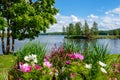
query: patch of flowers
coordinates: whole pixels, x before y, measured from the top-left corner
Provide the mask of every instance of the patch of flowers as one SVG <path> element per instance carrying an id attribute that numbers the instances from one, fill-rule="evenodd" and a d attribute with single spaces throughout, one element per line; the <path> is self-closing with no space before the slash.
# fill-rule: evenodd
<path id="1" fill-rule="evenodd" d="M 48 54 L 46 54 L 43 58 L 42 62 L 39 62 L 39 55 L 33 54 L 31 54 L 24 56 L 23 60 L 20 61 L 16 63 L 14 67 L 9 71 L 9 76 L 13 76 L 11 77 L 13 78 L 9 77 L 9 80 L 91 80 L 92 78 L 92 72 L 98 71 L 95 73 L 100 73 L 100 77 L 101 77 L 99 80 L 105 78 L 103 79 L 110 80 L 117 80 L 117 77 L 115 76 L 113 77 L 109 76 L 109 73 L 107 68 L 107 64 L 101 61 L 96 61 L 98 62 L 94 64 L 88 63 L 87 63 L 84 61 L 85 57 L 84 55 L 79 53 L 80 52 L 69 52 L 64 49 L 64 47 L 59 47 L 61 48 L 54 47 L 56 48 L 53 48 L 52 52 Z M 116 63 L 115 65 L 114 63 L 114 67 L 113 71 L 116 73 L 114 74 L 119 74 L 120 72 L 120 64 Z M 99 79 L 95 79 L 97 80 Z"/>

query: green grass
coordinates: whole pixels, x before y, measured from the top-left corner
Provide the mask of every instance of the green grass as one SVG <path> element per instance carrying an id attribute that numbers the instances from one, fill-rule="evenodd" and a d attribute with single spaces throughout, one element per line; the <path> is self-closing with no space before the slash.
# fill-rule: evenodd
<path id="1" fill-rule="evenodd" d="M 13 65 L 15 60 L 15 56 L 11 55 L 0 55 L 0 80 L 7 80 L 8 76 L 8 71 L 10 70 Z"/>

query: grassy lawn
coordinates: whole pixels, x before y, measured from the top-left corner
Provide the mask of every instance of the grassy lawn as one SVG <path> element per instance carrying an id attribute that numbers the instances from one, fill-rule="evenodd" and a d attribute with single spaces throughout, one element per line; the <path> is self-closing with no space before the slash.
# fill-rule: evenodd
<path id="1" fill-rule="evenodd" d="M 7 80 L 8 73 L 9 69 L 13 66 L 15 60 L 15 56 L 11 55 L 0 55 L 0 80 Z"/>

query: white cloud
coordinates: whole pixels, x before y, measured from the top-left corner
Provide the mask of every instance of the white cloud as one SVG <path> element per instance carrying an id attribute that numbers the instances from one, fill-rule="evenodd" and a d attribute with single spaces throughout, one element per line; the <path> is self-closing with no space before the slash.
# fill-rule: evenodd
<path id="1" fill-rule="evenodd" d="M 91 14 L 88 16 L 86 16 L 90 19 L 98 19 L 100 17 L 93 15 L 95 14 Z"/>
<path id="2" fill-rule="evenodd" d="M 72 21 L 73 22 L 79 22 L 80 20 L 81 19 L 77 19 L 79 18 L 73 15 L 71 15 Z"/>
<path id="3" fill-rule="evenodd" d="M 112 10 L 110 10 L 104 13 L 107 15 L 112 15 L 110 14 L 115 15 L 119 15 L 120 17 L 120 7 L 116 8 Z"/>
<path id="4" fill-rule="evenodd" d="M 104 30 L 108 30 L 113 29 L 120 28 L 120 7 L 116 8 L 112 10 L 110 10 L 106 12 L 105 11 L 105 16 L 101 17 L 100 22 L 99 20 L 99 25 L 100 29 Z"/>
<path id="5" fill-rule="evenodd" d="M 99 24 L 98 25 L 99 30 L 109 30 L 113 29 L 120 28 L 120 7 L 118 7 L 112 10 L 106 11 L 104 16 L 101 17 L 93 14 L 89 14 L 91 15 L 87 16 L 87 19 L 86 19 L 90 27 L 92 26 L 94 20 L 95 21 Z M 59 14 L 58 13 L 55 17 L 57 20 L 57 24 L 55 24 L 50 27 L 51 28 L 46 31 L 49 32 L 58 32 L 56 31 L 61 32 L 62 31 L 62 27 L 65 26 L 69 25 L 69 23 L 72 23 L 70 22 L 75 23 L 80 21 L 83 25 L 84 23 L 84 21 L 85 19 L 78 18 L 78 17 L 74 15 L 66 16 Z"/>
<path id="6" fill-rule="evenodd" d="M 76 16 L 74 15 L 69 16 L 65 16 L 60 14 L 58 14 L 54 17 L 57 19 L 57 24 L 52 25 L 50 28 L 50 29 L 47 30 L 47 32 L 62 32 L 62 27 L 65 26 L 65 28 L 68 24 L 69 26 L 69 23 L 75 23 L 80 21 L 84 22 Z"/>

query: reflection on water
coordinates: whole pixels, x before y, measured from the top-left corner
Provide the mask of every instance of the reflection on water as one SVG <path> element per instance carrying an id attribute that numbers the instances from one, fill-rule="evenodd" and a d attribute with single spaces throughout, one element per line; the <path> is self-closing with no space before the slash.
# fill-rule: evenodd
<path id="1" fill-rule="evenodd" d="M 60 45 L 65 41 L 72 41 L 73 43 L 73 41 L 78 44 L 82 46 L 82 47 L 86 47 L 87 45 L 87 43 L 92 44 L 96 43 L 100 45 L 108 45 L 108 49 L 110 52 L 111 53 L 120 53 L 120 39 L 101 39 L 91 40 L 77 39 L 64 39 L 64 36 L 62 35 L 40 35 L 40 36 L 34 39 L 33 41 L 40 41 L 42 43 L 46 44 L 49 50 L 51 50 L 51 49 L 54 45 L 55 43 L 58 47 Z M 24 44 L 30 41 L 27 39 L 21 41 L 17 40 L 15 42 L 15 51 L 19 49 L 21 46 L 26 45 Z M 0 44 L 0 53 L 2 53 L 1 48 L 1 41 Z"/>

